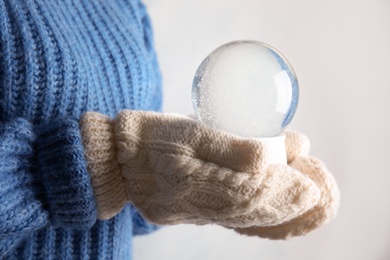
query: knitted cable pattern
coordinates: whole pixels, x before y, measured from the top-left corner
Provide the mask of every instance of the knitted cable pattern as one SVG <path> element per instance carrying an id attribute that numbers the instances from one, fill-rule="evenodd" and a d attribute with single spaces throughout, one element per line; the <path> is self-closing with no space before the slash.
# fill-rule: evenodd
<path id="1" fill-rule="evenodd" d="M 95 202 L 89 176 L 85 164 L 82 147 L 80 147 L 81 138 L 78 123 L 70 119 L 53 120 L 53 122 L 34 127 L 32 123 L 23 118 L 17 118 L 0 125 L 0 168 L 0 229 L 1 239 L 9 242 L 0 244 L 0 256 L 4 254 L 14 246 L 34 232 L 41 229 L 50 223 L 54 226 L 69 229 L 88 229 L 96 222 Z"/>
<path id="2" fill-rule="evenodd" d="M 92 136 L 99 135 L 101 139 L 115 141 L 110 153 L 116 153 L 118 162 L 127 193 L 127 199 L 136 206 L 145 217 L 154 223 L 167 225 L 182 223 L 205 224 L 214 223 L 230 227 L 273 226 L 284 223 L 301 215 L 314 207 L 320 198 L 320 191 L 312 180 L 292 167 L 266 164 L 266 150 L 259 141 L 244 139 L 222 132 L 214 130 L 185 117 L 138 111 L 123 111 L 112 121 L 103 121 L 106 117 L 97 113 L 86 113 L 81 123 L 82 129 L 92 129 L 91 125 L 101 124 L 100 128 L 105 128 L 109 125 L 115 125 L 115 131 L 107 131 L 105 136 L 92 130 L 83 131 L 83 139 L 90 140 Z M 110 192 L 111 196 L 118 196 L 123 204 L 124 199 L 120 196 L 121 192 L 101 183 L 95 193 Z M 93 154 L 94 150 L 99 151 L 105 148 L 96 143 L 88 146 L 90 150 L 87 154 Z M 96 158 L 86 155 L 89 164 L 95 164 Z M 118 174 L 100 171 L 100 174 Z M 104 208 L 109 211 L 114 209 Z"/>
<path id="3" fill-rule="evenodd" d="M 321 192 L 321 196 L 317 203 L 310 210 L 299 216 L 279 225 L 264 227 L 256 226 L 245 228 L 236 228 L 237 233 L 253 236 L 257 236 L 272 239 L 287 239 L 296 236 L 304 235 L 313 230 L 321 226 L 330 222 L 336 215 L 340 201 L 340 193 L 335 180 L 333 176 L 321 161 L 312 157 L 308 156 L 310 145 L 309 140 L 304 135 L 294 132 L 287 132 L 287 139 L 286 148 L 288 156 L 288 162 L 290 166 L 296 169 L 314 181 Z"/>

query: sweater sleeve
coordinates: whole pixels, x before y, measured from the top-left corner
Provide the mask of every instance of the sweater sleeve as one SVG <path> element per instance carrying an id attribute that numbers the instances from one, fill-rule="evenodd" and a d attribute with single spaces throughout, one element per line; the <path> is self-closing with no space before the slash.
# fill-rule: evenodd
<path id="1" fill-rule="evenodd" d="M 96 222 L 96 207 L 83 153 L 81 138 L 77 121 L 68 118 L 55 120 L 48 123 L 36 126 L 24 118 L 18 118 L 0 124 L 0 253 L 0 257 L 13 248 L 32 233 L 44 227 L 49 224 L 66 229 L 88 229 Z"/>

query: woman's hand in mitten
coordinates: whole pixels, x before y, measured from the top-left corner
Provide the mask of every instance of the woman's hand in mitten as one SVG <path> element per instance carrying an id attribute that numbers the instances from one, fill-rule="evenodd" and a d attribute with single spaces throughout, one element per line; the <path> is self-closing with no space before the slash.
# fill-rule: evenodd
<path id="1" fill-rule="evenodd" d="M 243 229 L 255 226 L 277 226 L 300 217 L 318 204 L 321 198 L 321 190 L 310 176 L 301 173 L 300 168 L 278 165 L 267 165 L 267 148 L 261 141 L 242 138 L 210 128 L 194 120 L 181 116 L 139 111 L 123 111 L 113 120 L 101 114 L 92 112 L 84 114 L 81 121 L 81 128 L 85 152 L 98 206 L 99 218 L 104 219 L 111 218 L 122 208 L 125 202 L 130 201 L 146 219 L 157 224 L 167 225 L 183 223 L 204 224 L 214 223 L 229 227 Z"/>
<path id="2" fill-rule="evenodd" d="M 256 226 L 245 228 L 234 229 L 239 233 L 252 236 L 256 236 L 273 239 L 285 239 L 290 237 L 303 235 L 329 222 L 335 217 L 339 204 L 340 194 L 335 179 L 322 162 L 312 157 L 308 156 L 310 144 L 306 136 L 296 132 L 286 132 L 286 146 L 288 163 L 291 168 L 295 169 L 313 180 L 321 192 L 320 198 L 317 203 L 309 210 L 303 214 L 283 223 L 277 225 L 263 226 Z"/>

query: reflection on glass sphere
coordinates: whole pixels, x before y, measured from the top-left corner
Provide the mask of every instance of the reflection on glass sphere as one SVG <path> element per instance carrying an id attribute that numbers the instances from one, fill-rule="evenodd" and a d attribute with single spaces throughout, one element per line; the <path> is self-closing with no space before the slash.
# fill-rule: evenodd
<path id="1" fill-rule="evenodd" d="M 264 43 L 253 41 L 234 41 L 226 44 L 218 48 L 205 58 L 197 70 L 193 83 L 192 96 L 195 112 L 199 120 L 212 127 L 244 137 L 270 137 L 280 135 L 291 120 L 295 113 L 298 102 L 299 92 L 297 79 L 293 69 L 289 63 L 278 51 Z"/>

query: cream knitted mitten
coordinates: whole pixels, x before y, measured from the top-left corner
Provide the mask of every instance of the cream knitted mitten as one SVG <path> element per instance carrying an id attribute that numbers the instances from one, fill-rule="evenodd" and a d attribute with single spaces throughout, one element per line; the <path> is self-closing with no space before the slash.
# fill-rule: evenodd
<path id="1" fill-rule="evenodd" d="M 290 235 L 302 234 L 287 227 L 289 222 L 295 225 L 308 225 L 307 216 L 318 216 L 319 209 L 330 200 L 322 185 L 311 172 L 323 166 L 311 166 L 309 159 L 300 159 L 302 155 L 307 154 L 308 148 L 295 140 L 306 139 L 298 134 L 289 132 L 286 136 L 286 141 L 290 166 L 274 165 L 267 165 L 267 148 L 259 141 L 242 138 L 210 128 L 194 120 L 181 116 L 139 111 L 121 111 L 115 120 L 94 112 L 85 113 L 81 120 L 81 129 L 86 156 L 97 203 L 99 218 L 106 219 L 113 217 L 128 201 L 135 205 L 144 217 L 153 223 L 168 225 L 182 223 L 205 224 L 213 223 L 232 228 L 243 234 L 265 236 L 266 232 L 256 227 L 283 229 Z M 337 188 L 334 183 L 332 187 L 337 194 Z M 274 234 L 268 237 L 283 238 Z M 330 203 L 336 208 L 336 202 Z M 334 215 L 328 214 L 328 220 Z"/>
<path id="2" fill-rule="evenodd" d="M 252 236 L 257 236 L 272 239 L 286 239 L 291 237 L 303 235 L 329 222 L 335 217 L 339 206 L 340 194 L 335 179 L 322 162 L 312 157 L 308 156 L 310 146 L 308 138 L 300 133 L 292 132 L 286 132 L 286 147 L 289 165 L 307 176 L 314 181 L 321 192 L 321 196 L 318 202 L 312 209 L 297 217 L 281 224 L 272 226 L 255 226 L 247 228 L 242 228 L 234 229 L 239 233 Z"/>

